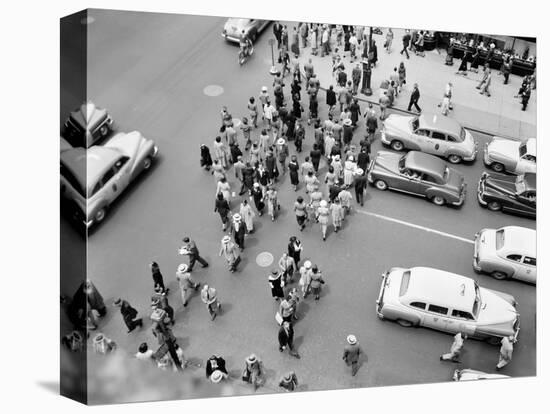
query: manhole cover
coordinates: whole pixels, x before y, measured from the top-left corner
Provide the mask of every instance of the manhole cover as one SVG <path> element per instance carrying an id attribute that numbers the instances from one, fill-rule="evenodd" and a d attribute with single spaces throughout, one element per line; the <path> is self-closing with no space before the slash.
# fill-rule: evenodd
<path id="1" fill-rule="evenodd" d="M 208 85 L 203 89 L 203 93 L 208 96 L 214 97 L 223 94 L 224 90 L 222 86 L 216 85 Z"/>
<path id="2" fill-rule="evenodd" d="M 256 258 L 256 263 L 261 267 L 266 267 L 270 266 L 273 262 L 274 259 L 272 254 L 268 252 L 261 252 Z"/>

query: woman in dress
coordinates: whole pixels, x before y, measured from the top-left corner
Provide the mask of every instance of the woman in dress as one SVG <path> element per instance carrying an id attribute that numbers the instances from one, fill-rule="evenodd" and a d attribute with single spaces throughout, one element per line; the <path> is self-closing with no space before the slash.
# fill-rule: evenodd
<path id="1" fill-rule="evenodd" d="M 332 149 L 335 143 L 335 140 L 332 132 L 330 132 L 325 134 L 324 143 L 324 155 L 329 159 L 332 152 Z"/>
<path id="2" fill-rule="evenodd" d="M 294 186 L 294 190 L 297 191 L 299 183 L 299 166 L 296 155 L 292 155 L 291 160 L 288 165 L 291 184 L 292 185 Z"/>
<path id="3" fill-rule="evenodd" d="M 247 231 L 250 234 L 254 232 L 253 219 L 255 216 L 255 214 L 247 199 L 243 199 L 242 204 L 241 202 L 239 213 L 240 215 L 243 219 L 245 223 Z"/>
<path id="4" fill-rule="evenodd" d="M 252 193 L 252 197 L 254 201 L 255 206 L 259 216 L 263 216 L 263 210 L 265 207 L 265 205 L 263 201 L 264 197 L 264 194 L 261 188 L 261 185 L 257 182 L 255 182 L 253 186 Z"/>
<path id="5" fill-rule="evenodd" d="M 251 123 L 254 128 L 257 128 L 258 108 L 254 97 L 250 97 L 247 105 L 249 112 Z"/>
<path id="6" fill-rule="evenodd" d="M 340 155 L 336 154 L 338 155 L 335 155 L 331 164 L 334 170 L 334 172 L 337 178 L 340 179 L 342 175 L 342 173 L 343 167 L 341 162 Z"/>
<path id="7" fill-rule="evenodd" d="M 461 63 L 457 72 L 455 73 L 457 74 L 461 74 L 465 76 L 467 75 L 468 68 L 467 65 L 469 58 L 470 60 L 471 53 L 468 51 L 466 51 L 461 61 Z"/>
<path id="8" fill-rule="evenodd" d="M 268 207 L 268 213 L 271 217 L 271 221 L 275 221 L 276 212 L 278 209 L 277 191 L 275 190 L 273 186 L 269 186 L 265 196 L 266 203 Z"/>
<path id="9" fill-rule="evenodd" d="M 353 98 L 353 100 L 350 106 L 349 107 L 351 114 L 351 119 L 353 127 L 356 127 L 358 122 L 359 116 L 361 113 L 360 107 L 358 102 L 358 98 Z"/>
<path id="10" fill-rule="evenodd" d="M 321 228 L 323 241 L 327 240 L 326 239 L 326 234 L 328 222 L 329 212 L 328 205 L 326 201 L 325 200 L 321 200 L 318 208 L 317 211 L 318 220 Z"/>
<path id="11" fill-rule="evenodd" d="M 294 210 L 296 215 L 296 219 L 301 231 L 305 228 L 305 224 L 307 217 L 307 206 L 305 202 L 304 201 L 303 197 L 299 196 L 294 204 Z"/>
<path id="12" fill-rule="evenodd" d="M 357 165 L 354 160 L 354 156 L 349 156 L 345 163 L 344 168 L 344 185 L 347 187 L 351 186 L 353 182 L 354 176 L 353 174 L 357 167 Z"/>
<path id="13" fill-rule="evenodd" d="M 284 274 L 277 269 L 273 269 L 269 275 L 268 280 L 271 290 L 272 297 L 277 301 L 284 297 L 283 288 L 284 284 L 282 276 Z"/>
<path id="14" fill-rule="evenodd" d="M 313 192 L 310 193 L 310 200 L 309 204 L 310 214 L 310 220 L 318 222 L 318 209 L 320 205 L 320 203 L 323 197 L 323 193 L 319 190 L 318 186 L 315 186 Z"/>
<path id="15" fill-rule="evenodd" d="M 259 145 L 257 141 L 253 142 L 253 143 L 249 153 L 249 161 L 251 165 L 255 165 L 256 163 L 260 161 L 261 155 L 261 151 L 259 147 Z"/>
<path id="16" fill-rule="evenodd" d="M 387 52 L 387 53 L 391 53 L 391 46 L 393 39 L 394 35 L 392 30 L 393 29 L 389 28 L 387 33 L 386 36 L 385 48 Z"/>
<path id="17" fill-rule="evenodd" d="M 330 210 L 332 214 L 332 219 L 335 233 L 337 233 L 340 228 L 341 228 L 343 221 L 344 215 L 344 211 L 342 207 L 338 198 L 336 198 L 330 207 Z"/>
<path id="18" fill-rule="evenodd" d="M 399 69 L 398 67 L 399 81 L 399 85 L 400 91 L 404 84 L 406 84 L 406 69 L 404 63 L 405 62 L 400 62 Z"/>
<path id="19" fill-rule="evenodd" d="M 291 50 L 294 55 L 295 59 L 299 57 L 299 35 L 296 27 L 294 27 L 293 30 L 291 44 Z"/>
<path id="20" fill-rule="evenodd" d="M 325 184 L 327 184 L 327 188 L 336 184 L 337 184 L 338 180 L 338 178 L 335 173 L 334 171 L 334 167 L 331 165 L 330 167 L 329 165 L 328 171 L 325 176 Z"/>
<path id="21" fill-rule="evenodd" d="M 214 158 L 219 161 L 221 165 L 223 168 L 227 168 L 228 164 L 228 150 L 226 146 L 222 141 L 220 136 L 215 137 L 214 148 Z"/>
<path id="22" fill-rule="evenodd" d="M 219 159 L 216 159 L 213 164 L 212 167 L 212 173 L 217 182 L 219 182 L 222 178 L 226 178 L 225 170 L 221 164 Z"/>
<path id="23" fill-rule="evenodd" d="M 217 184 L 216 195 L 220 194 L 221 193 L 222 194 L 224 199 L 227 200 L 228 204 L 230 204 L 231 190 L 230 185 L 226 178 L 224 176 Z"/>
<path id="24" fill-rule="evenodd" d="M 319 182 L 313 171 L 308 171 L 307 175 L 303 178 L 306 184 L 306 193 L 312 193 L 317 186 L 318 188 Z"/>
<path id="25" fill-rule="evenodd" d="M 269 140 L 270 142 L 270 138 L 265 129 L 262 129 L 260 136 L 259 142 L 260 158 L 261 161 L 265 160 L 267 156 L 267 153 L 269 149 L 270 145 Z"/>
<path id="26" fill-rule="evenodd" d="M 213 163 L 209 148 L 204 144 L 203 143 L 200 147 L 201 153 L 200 165 L 207 171 L 209 171 Z"/>

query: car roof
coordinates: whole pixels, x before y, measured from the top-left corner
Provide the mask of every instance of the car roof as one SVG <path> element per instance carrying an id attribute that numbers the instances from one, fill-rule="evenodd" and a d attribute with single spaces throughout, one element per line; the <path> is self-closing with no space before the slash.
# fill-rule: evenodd
<path id="1" fill-rule="evenodd" d="M 408 302 L 415 301 L 419 301 L 455 309 L 466 311 L 472 311 L 475 298 L 475 284 L 474 280 L 463 276 L 437 269 L 425 267 L 414 267 L 409 269 L 411 273 L 408 288 L 402 298 Z"/>
<path id="2" fill-rule="evenodd" d="M 532 257 L 536 257 L 536 230 L 517 226 L 507 226 L 502 228 L 504 231 L 504 248 L 509 251 L 520 253 Z"/>
<path id="3" fill-rule="evenodd" d="M 107 113 L 106 109 L 96 107 L 94 103 L 89 101 L 81 105 L 80 108 L 72 112 L 71 113 L 71 117 L 76 121 L 83 127 L 88 131 L 96 125 L 99 120 L 104 118 Z"/>
<path id="4" fill-rule="evenodd" d="M 451 118 L 444 116 L 423 114 L 419 116 L 419 128 L 424 128 L 432 130 L 436 130 L 441 132 L 455 135 L 459 137 L 462 126 L 458 122 Z"/>
<path id="5" fill-rule="evenodd" d="M 117 149 L 99 146 L 95 146 L 87 149 L 81 148 L 75 148 L 64 151 L 61 155 L 61 160 L 66 167 L 71 171 L 82 187 L 90 190 L 93 186 L 114 163 L 120 156 L 121 154 Z M 83 173 L 84 169 L 86 170 L 86 178 Z"/>
<path id="6" fill-rule="evenodd" d="M 437 157 L 432 155 L 417 151 L 411 151 L 406 154 L 405 159 L 405 168 L 411 169 L 437 176 L 441 179 L 443 178 L 444 171 L 446 167 L 446 163 Z"/>

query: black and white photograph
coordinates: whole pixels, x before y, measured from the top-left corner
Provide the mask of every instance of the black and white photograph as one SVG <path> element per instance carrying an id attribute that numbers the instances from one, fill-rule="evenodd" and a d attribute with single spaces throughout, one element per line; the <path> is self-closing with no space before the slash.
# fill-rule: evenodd
<path id="1" fill-rule="evenodd" d="M 59 66 L 49 75 L 59 88 L 41 99 L 59 103 L 50 112 L 60 138 L 48 141 L 49 189 L 57 217 L 41 217 L 52 228 L 39 236 L 40 244 L 59 245 L 51 253 L 58 265 L 59 293 L 47 301 L 52 320 L 41 319 L 57 334 L 58 382 L 38 381 L 41 387 L 81 404 L 102 405 L 180 400 L 197 408 L 216 400 L 242 411 L 291 407 L 298 400 L 298 409 L 335 397 L 331 410 L 345 407 L 349 390 L 355 390 L 349 406 L 361 411 L 388 406 L 415 392 L 414 413 L 429 395 L 439 394 L 439 406 L 472 410 L 484 396 L 483 407 L 505 408 L 511 398 L 515 407 L 541 393 L 541 306 L 544 281 L 537 284 L 537 253 L 541 253 L 541 214 L 537 215 L 537 190 L 545 185 L 536 153 L 543 155 L 539 78 L 544 82 L 544 36 L 538 16 L 531 25 L 513 26 L 522 6 L 505 17 L 510 24 L 495 26 L 465 21 L 466 11 L 454 18 L 449 5 L 428 1 L 407 18 L 399 16 L 400 3 L 375 6 L 352 1 L 345 5 L 311 2 L 294 11 L 291 1 L 263 7 L 189 5 L 132 7 L 128 2 L 66 6 L 47 16 L 58 43 L 50 49 Z M 239 407 L 227 397 L 244 397 L 247 409 Z M 44 276 L 55 286 L 56 275 L 53 267 Z"/>

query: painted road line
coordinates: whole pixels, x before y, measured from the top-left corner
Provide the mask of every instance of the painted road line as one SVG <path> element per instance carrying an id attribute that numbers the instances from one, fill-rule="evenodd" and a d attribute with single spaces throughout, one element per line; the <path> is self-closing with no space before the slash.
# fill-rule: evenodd
<path id="1" fill-rule="evenodd" d="M 355 209 L 359 213 L 366 215 L 375 217 L 384 220 L 392 222 L 421 230 L 431 233 L 437 234 L 442 236 L 454 239 L 470 244 L 474 244 L 473 240 L 465 238 L 455 235 L 437 230 L 422 226 L 418 225 L 412 223 L 386 216 L 375 213 L 369 212 L 365 210 Z"/>

